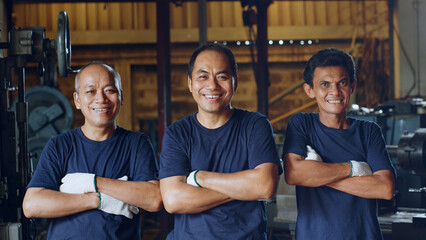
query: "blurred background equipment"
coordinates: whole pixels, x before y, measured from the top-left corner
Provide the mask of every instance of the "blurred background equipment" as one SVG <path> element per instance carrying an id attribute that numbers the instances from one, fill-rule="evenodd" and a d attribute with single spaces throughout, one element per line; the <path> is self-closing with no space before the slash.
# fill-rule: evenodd
<path id="1" fill-rule="evenodd" d="M 56 79 L 57 75 L 55 55 L 57 55 L 60 76 L 66 77 L 70 71 L 71 53 L 71 47 L 68 18 L 67 12 L 59 12 L 57 35 L 56 40 L 52 40 L 45 37 L 45 27 L 36 27 L 14 28 L 9 33 L 9 41 L 1 43 L 1 48 L 8 50 L 8 56 L 0 58 L 1 67 L 0 76 L 0 124 L 2 128 L 0 132 L 0 208 L 1 212 L 0 221 L 0 239 L 30 239 L 31 233 L 35 237 L 36 226 L 30 227 L 30 220 L 23 215 L 21 206 L 27 184 L 37 164 L 41 151 L 48 140 L 53 136 L 71 129 L 74 117 L 70 103 L 66 98 L 56 87 Z M 42 80 L 42 86 L 37 86 L 26 91 L 25 86 L 25 70 L 29 62 L 38 63 L 39 75 Z M 41 228 L 47 224 L 38 224 Z M 39 223 L 46 222 L 43 220 L 38 220 Z"/>

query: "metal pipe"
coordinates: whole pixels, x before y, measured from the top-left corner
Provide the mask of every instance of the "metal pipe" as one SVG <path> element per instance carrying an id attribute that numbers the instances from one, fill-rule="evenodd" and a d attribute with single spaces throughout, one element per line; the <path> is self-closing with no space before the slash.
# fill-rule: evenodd
<path id="1" fill-rule="evenodd" d="M 270 101 L 269 106 L 269 107 L 271 106 L 283 98 L 291 93 L 304 84 L 304 81 L 299 81 L 288 89 L 287 89 L 279 94 Z"/>
<path id="2" fill-rule="evenodd" d="M 267 36 L 268 38 L 267 11 L 271 1 L 256 1 L 257 13 L 257 43 L 256 41 L 257 49 L 257 60 L 256 83 L 257 81 L 258 112 L 268 116 L 268 104 L 269 100 L 268 95 L 268 88 L 270 84 L 269 80 L 268 57 L 268 43 Z"/>
<path id="3" fill-rule="evenodd" d="M 394 17 L 394 1 L 392 0 L 388 0 L 388 25 L 389 41 L 390 61 L 390 66 L 391 72 L 390 70 L 391 86 L 391 94 L 390 98 L 393 99 L 395 98 L 395 74 L 394 67 L 395 63 L 394 48 L 394 23 L 393 25 Z"/>
<path id="4" fill-rule="evenodd" d="M 171 0 L 159 0 L 157 3 L 157 73 L 158 95 L 158 104 L 159 124 L 158 128 L 159 144 L 159 149 L 161 152 L 161 144 L 165 129 L 171 122 L 171 111 L 170 107 L 171 103 L 170 86 L 171 71 L 170 54 L 170 9 L 169 5 Z"/>
<path id="5" fill-rule="evenodd" d="M 310 107 L 316 104 L 317 103 L 316 100 L 314 100 L 297 108 L 278 117 L 271 120 L 270 123 L 273 124 L 286 118 L 294 114 L 295 113 L 299 112 L 306 108 Z"/>
<path id="6" fill-rule="evenodd" d="M 17 67 L 18 81 L 18 91 L 17 114 L 17 118 L 19 134 L 19 155 L 18 159 L 19 163 L 20 182 L 19 193 L 19 200 L 22 207 L 23 198 L 25 191 L 27 184 L 28 186 L 29 174 L 28 163 L 29 159 L 28 154 L 28 126 L 27 122 L 28 116 L 28 104 L 25 98 L 25 68 L 21 67 Z M 29 220 L 22 214 L 21 218 L 22 230 L 23 235 L 24 239 L 29 239 Z"/>

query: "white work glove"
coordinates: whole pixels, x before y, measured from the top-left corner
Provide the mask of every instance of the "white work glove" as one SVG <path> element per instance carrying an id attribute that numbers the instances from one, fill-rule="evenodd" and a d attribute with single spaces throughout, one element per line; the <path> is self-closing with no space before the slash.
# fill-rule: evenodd
<path id="1" fill-rule="evenodd" d="M 76 194 L 79 194 L 91 192 L 96 192 L 96 189 L 95 174 L 89 173 L 71 173 L 62 178 L 61 182 L 64 183 L 59 187 L 60 192 Z"/>
<path id="2" fill-rule="evenodd" d="M 350 160 L 351 168 L 351 172 L 349 176 L 349 177 L 362 176 L 367 176 L 372 175 L 372 172 L 370 166 L 365 162 L 359 162 L 354 160 Z"/>
<path id="3" fill-rule="evenodd" d="M 307 155 L 305 159 L 306 160 L 310 160 L 323 162 L 323 161 L 320 155 L 318 154 L 317 153 L 311 146 L 307 145 L 306 148 L 307 146 Z"/>
<path id="4" fill-rule="evenodd" d="M 126 203 L 113 197 L 103 193 L 99 193 L 100 195 L 100 205 L 98 208 L 103 211 L 107 213 L 118 215 L 122 215 L 126 217 L 131 219 L 133 218 L 133 214 L 138 214 L 139 212 L 139 208 L 137 207 Z M 129 177 L 125 176 L 124 176 L 120 178 L 117 180 L 127 181 Z"/>
<path id="5" fill-rule="evenodd" d="M 200 170 L 196 170 L 194 171 L 193 171 L 190 173 L 186 179 L 186 183 L 192 185 L 196 187 L 201 187 L 196 180 L 196 173 Z"/>
<path id="6" fill-rule="evenodd" d="M 134 218 L 133 217 L 133 214 L 137 214 L 140 212 L 139 211 L 138 207 L 130 205 L 122 201 L 103 193 L 100 193 L 100 205 L 99 210 L 101 210 L 107 213 L 118 215 L 122 215 L 130 219 Z"/>

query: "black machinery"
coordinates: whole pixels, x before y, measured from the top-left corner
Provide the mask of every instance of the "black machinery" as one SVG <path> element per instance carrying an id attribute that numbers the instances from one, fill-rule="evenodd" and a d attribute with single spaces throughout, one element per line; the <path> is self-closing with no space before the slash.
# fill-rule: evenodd
<path id="1" fill-rule="evenodd" d="M 0 133 L 0 239 L 30 239 L 29 231 L 30 227 L 29 219 L 25 218 L 22 212 L 22 202 L 26 187 L 37 163 L 38 158 L 47 140 L 53 136 L 71 129 L 73 120 L 73 113 L 70 103 L 55 86 L 57 72 L 55 55 L 57 54 L 59 75 L 66 77 L 71 70 L 70 66 L 71 60 L 71 47 L 68 14 L 62 11 L 58 17 L 57 35 L 55 40 L 46 39 L 44 27 L 28 27 L 10 30 L 8 37 L 8 42 L 0 42 L 0 49 L 7 49 L 8 57 L 0 56 L 0 124 L 1 128 Z M 39 64 L 39 71 L 45 86 L 34 87 L 25 92 L 25 70 L 28 62 L 35 62 Z M 14 101 L 14 95 L 17 90 L 17 99 Z"/>
<path id="2" fill-rule="evenodd" d="M 412 171 L 413 174 L 422 176 L 426 176 L 426 128 L 420 128 L 413 133 L 407 133 L 402 136 L 401 137 L 397 145 L 389 145 L 387 148 L 391 157 L 396 157 L 398 161 L 398 165 L 405 169 Z M 418 182 L 416 187 L 408 187 L 408 194 L 410 198 L 415 198 L 419 199 L 418 214 L 414 213 L 411 220 L 403 220 L 399 219 L 392 223 L 392 239 L 423 239 L 426 235 L 426 185 L 423 178 L 423 182 Z M 401 212 L 405 210 L 405 216 L 407 211 L 415 212 L 416 209 L 405 208 L 400 208 Z"/>
<path id="3" fill-rule="evenodd" d="M 365 109 L 353 108 L 349 113 L 350 117 L 374 121 L 381 127 L 387 146 L 389 154 L 392 159 L 398 175 L 395 184 L 395 198 L 391 201 L 379 200 L 379 218 L 385 239 L 411 239 L 415 240 L 420 239 L 425 239 L 426 233 L 426 102 L 422 99 L 418 98 L 406 101 L 393 101 L 387 102 L 376 109 Z"/>

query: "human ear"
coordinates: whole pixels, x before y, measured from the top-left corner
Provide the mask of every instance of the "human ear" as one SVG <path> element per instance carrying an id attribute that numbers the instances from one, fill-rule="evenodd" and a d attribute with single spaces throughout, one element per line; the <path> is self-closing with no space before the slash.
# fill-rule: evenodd
<path id="1" fill-rule="evenodd" d="M 78 93 L 76 92 L 74 92 L 73 95 L 74 102 L 76 107 L 76 109 L 81 109 L 81 107 Z"/>
<path id="2" fill-rule="evenodd" d="M 192 81 L 190 76 L 188 74 L 187 80 L 188 78 L 188 87 L 190 92 L 192 92 L 192 90 L 191 81 Z"/>
<path id="3" fill-rule="evenodd" d="M 309 98 L 315 98 L 315 94 L 312 87 L 309 84 L 305 83 L 304 83 L 303 87 L 305 92 Z"/>

